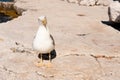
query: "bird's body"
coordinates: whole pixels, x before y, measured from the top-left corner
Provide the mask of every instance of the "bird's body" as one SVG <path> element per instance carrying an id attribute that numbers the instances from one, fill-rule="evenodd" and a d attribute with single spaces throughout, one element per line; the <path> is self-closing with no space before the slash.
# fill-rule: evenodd
<path id="1" fill-rule="evenodd" d="M 42 54 L 51 52 L 54 48 L 53 42 L 52 38 L 51 38 L 48 30 L 42 25 L 40 25 L 40 26 L 37 33 L 35 38 L 34 39 L 33 44 L 33 48 L 37 51 Z"/>
<path id="2" fill-rule="evenodd" d="M 49 59 L 51 63 L 51 57 L 50 53 L 53 49 L 54 51 L 55 46 L 53 38 L 50 34 L 47 25 L 46 27 L 47 21 L 47 20 L 45 16 L 41 16 L 41 18 L 40 16 L 38 20 L 40 24 L 40 25 L 35 37 L 33 41 L 33 49 L 37 51 L 38 54 L 41 54 L 41 58 L 40 63 L 36 64 L 39 66 L 41 66 L 43 61 L 42 58 L 42 54 L 44 54 L 48 53 L 49 55 Z"/>

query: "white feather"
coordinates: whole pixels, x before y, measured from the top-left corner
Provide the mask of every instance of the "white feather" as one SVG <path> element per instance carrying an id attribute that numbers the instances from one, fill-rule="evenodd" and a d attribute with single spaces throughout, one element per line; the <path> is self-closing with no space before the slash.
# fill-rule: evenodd
<path id="1" fill-rule="evenodd" d="M 54 46 L 52 38 L 51 38 L 47 27 L 45 26 L 40 22 L 40 25 L 35 37 L 33 41 L 33 46 L 34 50 L 35 50 L 42 54 L 46 53 L 50 53 L 54 48 Z M 44 19 L 46 17 L 43 16 L 41 17 L 39 17 L 39 21 Z"/>
<path id="2" fill-rule="evenodd" d="M 35 38 L 34 39 L 33 44 L 33 48 L 41 53 L 47 53 L 51 52 L 54 48 L 53 41 L 50 36 L 49 32 L 46 30 L 45 26 L 41 25 L 43 26 L 40 26 L 38 30 Z"/>

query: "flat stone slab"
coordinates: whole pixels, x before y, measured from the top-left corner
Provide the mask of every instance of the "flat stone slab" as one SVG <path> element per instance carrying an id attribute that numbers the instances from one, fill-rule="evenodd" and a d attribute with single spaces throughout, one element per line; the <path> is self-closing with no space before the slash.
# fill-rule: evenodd
<path id="1" fill-rule="evenodd" d="M 117 30 L 112 27 L 102 23 L 102 21 L 107 21 L 108 19 L 107 12 L 107 8 L 105 7 L 100 6 L 92 7 L 78 6 L 73 4 L 69 4 L 65 2 L 58 0 L 38 0 L 34 1 L 30 0 L 16 0 L 15 6 L 27 10 L 23 12 L 21 16 L 13 20 L 0 24 L 0 65 L 0 79 L 3 80 L 114 80 L 112 79 L 119 80 L 120 78 L 120 71 L 119 73 L 120 61 L 120 46 L 119 41 L 120 43 L 120 37 L 119 39 L 120 34 L 118 30 Z M 50 32 L 53 36 L 55 40 L 56 44 L 56 56 L 52 61 L 52 66 L 51 68 L 45 67 L 47 66 L 41 67 L 36 67 L 34 63 L 38 61 L 38 56 L 32 49 L 32 43 L 34 36 L 35 35 L 39 25 L 37 20 L 40 15 L 46 15 L 48 20 L 48 24 Z M 44 60 L 45 65 L 47 62 L 48 64 L 48 60 Z"/>

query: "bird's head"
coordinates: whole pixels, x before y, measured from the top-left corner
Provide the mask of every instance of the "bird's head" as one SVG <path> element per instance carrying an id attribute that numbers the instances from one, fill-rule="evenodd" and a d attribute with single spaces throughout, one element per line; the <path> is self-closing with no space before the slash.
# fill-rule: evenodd
<path id="1" fill-rule="evenodd" d="M 39 23 L 45 26 L 47 25 L 47 21 L 46 16 L 40 16 L 38 19 Z"/>

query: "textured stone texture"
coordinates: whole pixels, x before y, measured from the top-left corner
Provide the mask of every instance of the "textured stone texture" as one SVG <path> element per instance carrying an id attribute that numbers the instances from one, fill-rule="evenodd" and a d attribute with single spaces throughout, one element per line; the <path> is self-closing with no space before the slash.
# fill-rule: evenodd
<path id="1" fill-rule="evenodd" d="M 116 1 L 112 3 L 111 3 L 108 9 L 109 20 L 113 22 L 120 23 L 120 2 Z"/>
<path id="2" fill-rule="evenodd" d="M 99 5 L 107 6 L 113 1 L 111 0 L 66 0 L 67 2 L 72 3 L 76 3 L 80 5 L 88 6 L 92 6 Z"/>
<path id="3" fill-rule="evenodd" d="M 97 0 L 81 0 L 80 3 L 80 5 L 91 6 L 95 5 Z"/>
<path id="4" fill-rule="evenodd" d="M 112 4 L 113 0 L 99 0 L 96 2 L 96 6 L 97 5 L 109 6 L 111 2 Z"/>

